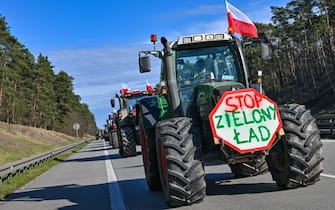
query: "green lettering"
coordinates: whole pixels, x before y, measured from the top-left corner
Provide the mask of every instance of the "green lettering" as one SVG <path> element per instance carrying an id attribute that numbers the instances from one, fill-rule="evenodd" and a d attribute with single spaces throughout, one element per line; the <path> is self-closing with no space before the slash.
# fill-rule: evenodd
<path id="1" fill-rule="evenodd" d="M 256 134 L 254 130 L 252 129 L 254 128 L 250 128 L 249 131 L 249 142 L 253 141 L 252 140 L 252 139 L 256 139 L 258 143 L 259 141 L 259 139 Z"/>
<path id="2" fill-rule="evenodd" d="M 223 126 L 222 121 L 223 116 L 221 115 L 220 115 L 213 116 L 217 119 L 219 119 L 216 126 L 217 129 L 224 128 L 224 124 Z"/>
<path id="3" fill-rule="evenodd" d="M 250 121 L 248 121 L 247 116 L 244 110 L 243 113 L 244 124 L 251 124 L 255 122 L 251 119 Z"/>
<path id="4" fill-rule="evenodd" d="M 245 139 L 244 141 L 242 140 L 241 142 L 239 138 L 240 132 L 238 132 L 235 128 L 234 130 L 234 138 L 233 138 L 237 143 L 238 144 L 248 143 L 247 142 Z"/>
<path id="5" fill-rule="evenodd" d="M 261 139 L 264 143 L 264 141 L 268 141 L 270 137 L 270 132 L 268 128 L 264 126 L 262 126 L 262 125 L 258 127 L 258 130 L 261 136 Z"/>
<path id="6" fill-rule="evenodd" d="M 229 114 L 230 113 L 225 113 L 226 121 L 229 129 L 231 126 L 230 119 Z"/>
<path id="7" fill-rule="evenodd" d="M 272 116 L 268 108 L 266 110 L 262 109 L 261 110 L 262 115 L 265 121 L 266 121 L 265 117 L 266 118 L 269 120 L 272 120 Z"/>
<path id="8" fill-rule="evenodd" d="M 234 121 L 234 125 L 238 127 L 238 126 L 242 126 L 244 124 L 239 122 L 237 122 L 241 119 L 236 115 L 240 114 L 240 111 L 235 111 L 237 112 L 233 112 L 232 115 Z"/>
<path id="9" fill-rule="evenodd" d="M 264 119 L 264 118 L 261 113 L 259 109 L 254 109 L 253 111 L 252 109 L 252 114 L 253 120 L 257 123 L 261 123 Z M 256 116 L 257 115 L 259 116 Z"/>
<path id="10" fill-rule="evenodd" d="M 276 111 L 275 106 L 270 106 L 267 108 L 273 111 L 273 120 L 276 120 Z"/>

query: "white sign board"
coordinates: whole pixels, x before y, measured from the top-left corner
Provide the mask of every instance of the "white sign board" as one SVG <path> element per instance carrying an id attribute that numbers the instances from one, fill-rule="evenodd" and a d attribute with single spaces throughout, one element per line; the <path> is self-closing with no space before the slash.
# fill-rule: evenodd
<path id="1" fill-rule="evenodd" d="M 267 97 L 263 95 L 254 89 L 249 88 L 245 89 L 225 92 L 209 115 L 209 118 L 213 135 L 216 139 L 221 140 L 227 145 L 240 153 L 245 153 L 269 149 L 276 137 L 276 134 L 282 126 L 282 124 L 277 104 Z"/>
<path id="2" fill-rule="evenodd" d="M 75 130 L 79 130 L 80 128 L 80 127 L 79 123 L 74 123 L 73 126 L 74 131 Z"/>

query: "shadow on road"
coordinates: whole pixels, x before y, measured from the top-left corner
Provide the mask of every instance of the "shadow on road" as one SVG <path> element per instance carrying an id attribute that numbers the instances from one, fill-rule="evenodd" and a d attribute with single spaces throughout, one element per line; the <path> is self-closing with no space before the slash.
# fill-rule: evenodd
<path id="1" fill-rule="evenodd" d="M 127 205 L 127 209 L 132 210 L 154 210 L 169 209 L 169 208 L 166 203 L 163 194 L 160 192 L 156 192 L 150 191 L 148 187 L 145 179 L 134 179 L 130 180 L 127 180 L 119 181 L 120 188 L 122 189 L 124 196 L 125 202 Z"/>
<path id="2" fill-rule="evenodd" d="M 230 173 L 214 173 L 210 174 L 206 174 L 207 194 L 208 195 L 227 195 L 250 194 L 272 192 L 280 191 L 280 190 L 275 183 L 241 183 L 240 179 L 241 180 L 246 179 L 250 179 L 253 177 L 241 178 L 235 178 L 234 174 Z M 235 183 L 238 179 L 239 183 Z"/>
<path id="3" fill-rule="evenodd" d="M 97 152 L 101 151 L 110 150 L 110 148 L 102 148 L 98 149 L 93 149 L 87 150 L 87 149 L 78 151 L 75 153 L 82 153 L 93 152 Z"/>
<path id="4" fill-rule="evenodd" d="M 62 162 L 79 162 L 96 161 L 105 161 L 105 159 L 118 159 L 123 158 L 118 154 L 112 154 L 108 155 L 104 155 L 92 157 L 73 159 L 67 159 Z"/>
<path id="5" fill-rule="evenodd" d="M 42 201 L 49 200 L 47 201 L 58 200 L 67 200 L 65 206 L 57 209 L 61 210 L 76 209 L 84 210 L 101 209 L 110 209 L 109 201 L 108 184 L 100 184 L 96 185 L 81 186 L 77 185 L 66 185 L 47 187 L 43 188 L 33 189 L 29 191 L 13 193 L 6 198 L 6 201 L 27 201 L 29 206 L 30 202 Z M 93 200 L 98 199 L 98 202 Z M 72 205 L 67 202 L 73 203 Z"/>

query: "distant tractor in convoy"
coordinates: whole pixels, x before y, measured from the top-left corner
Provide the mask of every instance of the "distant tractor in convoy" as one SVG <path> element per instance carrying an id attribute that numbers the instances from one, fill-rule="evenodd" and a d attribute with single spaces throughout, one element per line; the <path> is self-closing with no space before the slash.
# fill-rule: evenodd
<path id="1" fill-rule="evenodd" d="M 95 134 L 96 138 L 96 140 L 98 140 L 102 138 L 102 133 L 101 129 L 97 129 Z"/>
<path id="2" fill-rule="evenodd" d="M 104 142 L 107 142 L 111 145 L 109 133 L 108 128 L 108 120 L 105 121 L 107 121 L 106 124 L 105 124 L 103 129 L 102 130 L 102 134 L 104 135 L 102 135 L 104 140 L 106 141 Z"/>
<path id="3" fill-rule="evenodd" d="M 162 190 L 166 200 L 170 206 L 188 205 L 202 200 L 206 193 L 206 187 L 204 166 L 206 162 L 220 162 L 228 164 L 234 174 L 238 177 L 245 177 L 257 175 L 269 170 L 278 186 L 284 188 L 295 188 L 316 183 L 320 178 L 323 158 L 321 152 L 322 144 L 314 117 L 303 105 L 295 104 L 286 104 L 278 107 L 276 103 L 262 93 L 261 74 L 257 84 L 250 84 L 251 80 L 242 51 L 241 41 L 232 35 L 223 33 L 208 33 L 181 37 L 175 41 L 170 42 L 164 37 L 160 38 L 163 46 L 162 51 L 155 50 L 139 52 L 140 73 L 151 71 L 151 64 L 150 57 L 154 56 L 162 60 L 160 84 L 154 96 L 149 96 L 139 99 L 137 105 L 138 125 L 140 129 L 143 161 L 147 184 L 151 190 Z M 270 53 L 269 45 L 261 43 L 262 56 L 268 57 Z M 151 35 L 152 42 L 156 43 L 156 35 Z"/>
<path id="4" fill-rule="evenodd" d="M 144 96 L 152 95 L 155 93 L 153 88 L 149 85 L 147 85 L 147 90 L 139 91 L 141 90 L 128 91 L 128 89 L 124 88 L 120 91 L 120 95 L 116 94 L 116 98 L 118 99 L 119 107 L 118 111 L 115 113 L 114 118 L 115 125 L 117 132 L 117 136 L 119 149 L 119 153 L 124 157 L 134 156 L 137 154 L 136 149 L 136 145 L 140 145 L 139 133 L 139 129 L 135 125 L 137 120 L 136 111 L 136 100 Z M 115 100 L 113 97 L 111 100 L 111 105 L 114 109 L 115 105 Z"/>
<path id="5" fill-rule="evenodd" d="M 113 115 L 109 115 L 107 121 L 106 119 L 107 125 L 108 137 L 110 144 L 114 149 L 119 148 L 119 144 L 117 134 L 117 128 L 115 120 L 116 114 L 117 113 L 113 113 Z"/>

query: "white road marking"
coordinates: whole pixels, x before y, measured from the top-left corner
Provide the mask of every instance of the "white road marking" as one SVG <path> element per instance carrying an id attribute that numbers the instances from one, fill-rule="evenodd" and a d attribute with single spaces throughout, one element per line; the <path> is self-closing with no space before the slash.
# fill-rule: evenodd
<path id="1" fill-rule="evenodd" d="M 322 139 L 321 141 L 323 142 L 330 143 L 335 143 L 335 139 Z M 327 178 L 331 178 L 335 179 L 335 175 L 332 175 L 321 173 L 320 176 L 327 177 Z"/>
<path id="2" fill-rule="evenodd" d="M 116 210 L 126 210 L 126 209 L 123 197 L 121 196 L 121 192 L 117 178 L 111 161 L 108 157 L 109 154 L 107 149 L 106 148 L 106 142 L 104 142 L 105 163 L 106 167 L 108 184 L 109 188 L 110 202 L 111 209 Z"/>
<path id="3" fill-rule="evenodd" d="M 335 143 L 335 139 L 322 139 L 321 141 L 323 142 L 330 143 Z"/>
<path id="4" fill-rule="evenodd" d="M 320 175 L 324 177 L 331 178 L 335 179 L 335 175 L 331 175 L 322 173 Z"/>

